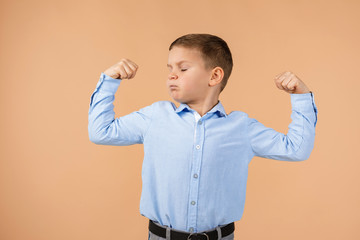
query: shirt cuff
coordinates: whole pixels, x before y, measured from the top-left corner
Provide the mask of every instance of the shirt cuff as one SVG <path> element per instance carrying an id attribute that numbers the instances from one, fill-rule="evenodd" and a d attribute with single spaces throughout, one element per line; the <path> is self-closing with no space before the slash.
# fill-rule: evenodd
<path id="1" fill-rule="evenodd" d="M 102 72 L 98 83 L 96 87 L 97 90 L 104 92 L 108 92 L 114 94 L 115 94 L 120 84 L 121 80 L 112 78 Z"/>
<path id="2" fill-rule="evenodd" d="M 294 110 L 302 112 L 313 112 L 315 115 L 315 120 L 314 124 L 316 125 L 317 121 L 317 115 L 318 111 L 315 102 L 314 97 L 312 92 L 308 93 L 302 94 L 290 94 L 291 96 L 291 102 L 293 110 Z"/>

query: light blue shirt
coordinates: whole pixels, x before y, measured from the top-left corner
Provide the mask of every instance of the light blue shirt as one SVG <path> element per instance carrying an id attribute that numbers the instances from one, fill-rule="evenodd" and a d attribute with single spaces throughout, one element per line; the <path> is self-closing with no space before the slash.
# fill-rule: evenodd
<path id="1" fill-rule="evenodd" d="M 178 230 L 190 232 L 201 232 L 241 219 L 244 208 L 249 163 L 254 156 L 289 161 L 299 161 L 308 159 L 313 148 L 317 116 L 317 112 L 312 93 L 304 94 L 291 94 L 292 112 L 291 116 L 292 120 L 286 135 L 266 127 L 254 119 L 248 117 L 246 113 L 236 111 L 226 114 L 224 108 L 220 102 L 202 117 L 194 115 L 195 111 L 185 104 L 181 104 L 178 108 L 171 101 L 160 101 L 124 116 L 114 119 L 115 114 L 113 108 L 114 95 L 118 88 L 121 80 L 111 78 L 102 73 L 91 99 L 89 113 L 89 123 L 88 127 L 90 140 L 96 144 L 124 146 L 134 144 L 144 144 L 144 156 L 142 168 L 142 191 L 140 203 L 140 214 L 161 224 Z"/>

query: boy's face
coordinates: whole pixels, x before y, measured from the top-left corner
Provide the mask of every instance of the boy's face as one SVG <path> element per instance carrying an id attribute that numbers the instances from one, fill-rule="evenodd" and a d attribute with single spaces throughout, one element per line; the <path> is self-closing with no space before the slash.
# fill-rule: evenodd
<path id="1" fill-rule="evenodd" d="M 204 61 L 199 51 L 195 49 L 178 46 L 175 46 L 170 50 L 167 65 L 169 69 L 170 73 L 168 77 L 167 83 L 167 87 L 170 95 L 175 101 L 182 103 L 192 104 L 201 102 L 205 99 L 208 93 L 210 87 L 209 87 L 208 83 L 211 78 L 212 73 L 211 69 L 207 69 Z"/>

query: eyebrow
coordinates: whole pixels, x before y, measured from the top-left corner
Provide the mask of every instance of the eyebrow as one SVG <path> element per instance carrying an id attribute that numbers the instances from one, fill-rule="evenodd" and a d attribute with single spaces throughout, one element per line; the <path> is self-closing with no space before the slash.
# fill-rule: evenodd
<path id="1" fill-rule="evenodd" d="M 174 64 L 177 65 L 181 65 L 183 63 L 192 63 L 189 61 L 184 60 L 180 61 Z M 167 67 L 173 67 L 169 64 L 167 64 Z"/>

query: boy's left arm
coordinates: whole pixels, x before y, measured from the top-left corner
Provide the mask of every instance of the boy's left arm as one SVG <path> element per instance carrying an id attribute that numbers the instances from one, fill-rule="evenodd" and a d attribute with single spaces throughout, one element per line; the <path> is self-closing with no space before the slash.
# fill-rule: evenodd
<path id="1" fill-rule="evenodd" d="M 292 120 L 287 134 L 280 133 L 270 128 L 266 127 L 254 119 L 251 119 L 249 125 L 249 132 L 250 142 L 255 155 L 266 158 L 290 161 L 298 161 L 305 160 L 309 157 L 314 145 L 315 132 L 315 128 L 317 120 L 317 109 L 313 99 L 313 95 L 305 84 L 297 76 L 290 72 L 285 72 L 275 77 L 275 83 L 278 88 L 286 92 L 291 94 L 292 112 L 291 116 Z"/>

